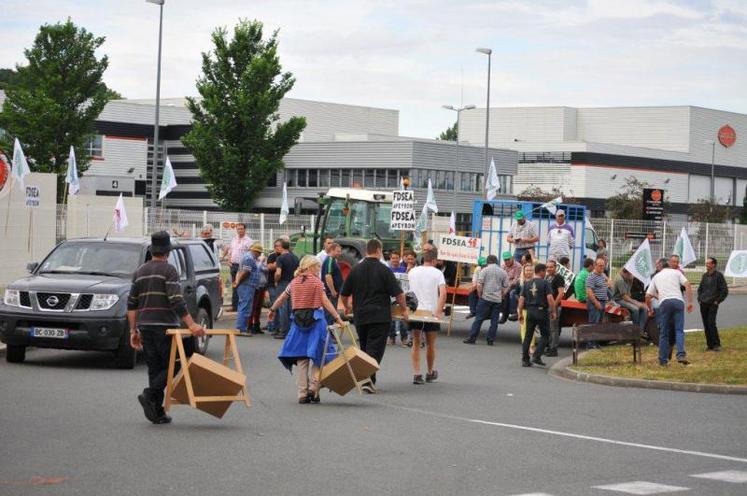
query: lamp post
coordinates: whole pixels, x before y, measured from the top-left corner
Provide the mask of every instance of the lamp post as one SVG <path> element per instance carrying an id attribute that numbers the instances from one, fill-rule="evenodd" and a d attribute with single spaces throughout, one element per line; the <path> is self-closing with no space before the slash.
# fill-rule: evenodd
<path id="1" fill-rule="evenodd" d="M 158 194 L 157 167 L 159 144 L 160 91 L 161 65 L 162 43 L 163 8 L 165 0 L 146 0 L 146 2 L 159 5 L 160 9 L 159 22 L 158 52 L 157 63 L 157 81 L 156 92 L 155 113 L 154 136 L 154 147 L 152 165 L 151 200 L 151 207 L 155 209 L 157 202 Z"/>
<path id="2" fill-rule="evenodd" d="M 715 199 L 715 148 L 716 144 L 715 140 L 705 140 L 704 143 L 707 144 L 711 144 L 712 149 L 711 171 L 710 176 L 710 201 L 713 206 Z"/>
<path id="3" fill-rule="evenodd" d="M 492 48 L 477 48 L 476 52 L 484 54 L 488 56 L 488 64 L 487 87 L 486 112 L 485 141 L 485 168 L 484 179 L 486 180 L 488 176 L 488 169 L 489 165 L 488 158 L 489 134 L 489 122 L 490 100 L 490 90 L 491 68 L 491 62 Z M 487 196 L 487 188 L 486 191 Z"/>
<path id="4" fill-rule="evenodd" d="M 456 211 L 457 195 L 457 174 L 459 171 L 459 130 L 460 115 L 461 111 L 466 110 L 470 110 L 475 109 L 475 105 L 467 105 L 460 108 L 456 108 L 450 105 L 442 105 L 442 108 L 445 109 L 457 112 L 457 134 L 455 142 L 456 144 L 456 165 L 453 188 L 454 186 L 454 211 Z"/>

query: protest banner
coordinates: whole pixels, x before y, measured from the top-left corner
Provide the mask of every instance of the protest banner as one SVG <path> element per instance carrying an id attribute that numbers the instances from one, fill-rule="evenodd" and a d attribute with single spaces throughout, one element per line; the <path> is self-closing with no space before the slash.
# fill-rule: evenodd
<path id="1" fill-rule="evenodd" d="M 415 205 L 415 195 L 413 190 L 397 190 L 393 192 L 393 200 L 391 214 L 391 231 L 414 231 L 416 226 Z"/>
<path id="2" fill-rule="evenodd" d="M 477 264 L 480 253 L 481 239 L 477 238 L 448 235 L 441 235 L 439 239 L 438 252 L 438 260 L 453 261 L 458 263 Z"/>

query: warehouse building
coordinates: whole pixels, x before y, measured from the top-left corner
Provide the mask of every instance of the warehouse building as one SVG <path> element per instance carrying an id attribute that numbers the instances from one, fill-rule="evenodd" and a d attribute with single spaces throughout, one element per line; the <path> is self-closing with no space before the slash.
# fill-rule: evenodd
<path id="1" fill-rule="evenodd" d="M 577 198 L 598 216 L 604 214 L 606 199 L 618 193 L 628 177 L 634 177 L 664 191 L 674 218 L 685 218 L 692 204 L 711 196 L 711 166 L 713 162 L 714 197 L 717 202 L 734 206 L 739 212 L 747 186 L 747 115 L 692 106 L 661 107 L 584 108 L 558 107 L 490 108 L 489 146 L 518 150 L 519 163 L 513 191 L 518 194 L 530 186 L 536 186 L 548 191 L 557 186 L 567 195 Z M 473 145 L 484 145 L 485 108 L 462 112 L 459 124 L 460 139 Z"/>

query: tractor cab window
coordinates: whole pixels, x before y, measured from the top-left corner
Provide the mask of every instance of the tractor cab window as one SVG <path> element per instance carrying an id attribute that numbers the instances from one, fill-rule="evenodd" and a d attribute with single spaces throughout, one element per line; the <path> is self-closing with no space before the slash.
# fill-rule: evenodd
<path id="1" fill-rule="evenodd" d="M 373 224 L 371 216 L 372 211 L 371 206 L 369 203 L 358 201 L 350 201 L 350 237 L 357 237 L 368 238 Z"/>
<path id="2" fill-rule="evenodd" d="M 334 199 L 331 203 L 328 212 L 325 227 L 325 234 L 337 238 L 346 237 L 346 231 L 345 226 L 346 222 L 346 218 L 343 212 L 345 200 L 341 199 Z"/>
<path id="3" fill-rule="evenodd" d="M 380 238 L 398 238 L 399 234 L 390 230 L 391 224 L 391 213 L 392 205 L 381 203 L 375 206 L 376 210 L 375 223 L 375 233 Z"/>

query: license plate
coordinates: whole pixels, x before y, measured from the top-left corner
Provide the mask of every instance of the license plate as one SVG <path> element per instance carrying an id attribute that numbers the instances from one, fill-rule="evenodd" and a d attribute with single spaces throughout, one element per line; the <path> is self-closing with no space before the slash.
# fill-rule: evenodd
<path id="1" fill-rule="evenodd" d="M 51 338 L 62 339 L 66 339 L 68 336 L 68 329 L 55 328 L 37 327 L 32 327 L 32 335 L 35 337 Z"/>

